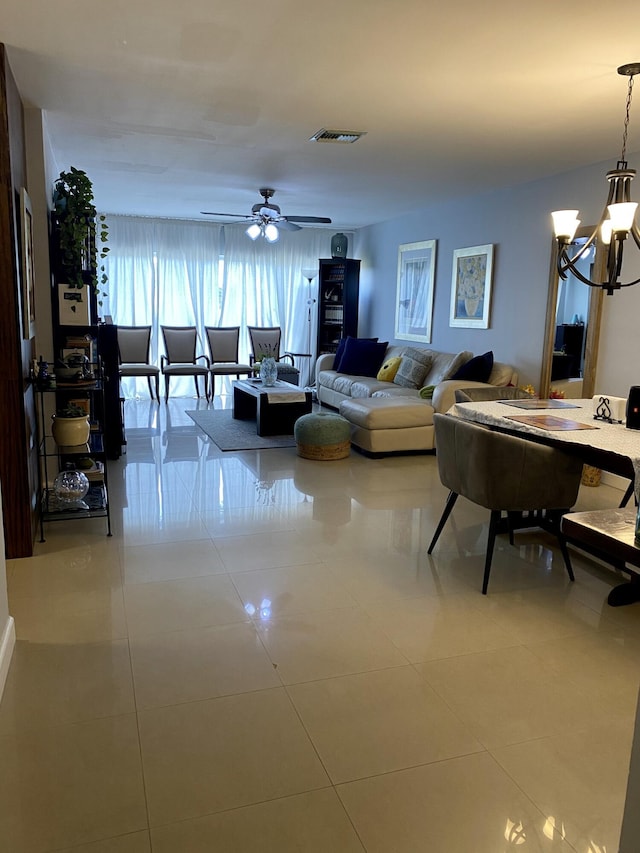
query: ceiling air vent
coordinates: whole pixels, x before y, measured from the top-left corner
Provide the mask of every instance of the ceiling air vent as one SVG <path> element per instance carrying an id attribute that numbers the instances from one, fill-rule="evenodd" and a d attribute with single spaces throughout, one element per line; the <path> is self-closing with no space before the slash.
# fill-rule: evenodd
<path id="1" fill-rule="evenodd" d="M 330 129 L 323 128 L 311 137 L 309 141 L 315 141 L 333 143 L 352 143 L 356 141 L 366 134 L 366 132 L 350 131 Z"/>

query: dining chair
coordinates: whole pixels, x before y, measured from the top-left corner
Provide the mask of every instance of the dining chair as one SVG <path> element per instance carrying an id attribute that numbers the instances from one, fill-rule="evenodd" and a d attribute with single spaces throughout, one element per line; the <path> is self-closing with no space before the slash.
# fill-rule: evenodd
<path id="1" fill-rule="evenodd" d="M 294 355 L 288 352 L 280 353 L 281 339 L 281 327 L 269 327 L 247 326 L 251 346 L 250 365 L 266 356 L 272 357 L 276 360 L 278 372 L 278 378 L 291 384 L 298 385 L 300 372 L 295 365 Z"/>
<path id="2" fill-rule="evenodd" d="M 205 398 L 209 400 L 208 382 L 210 366 L 210 359 L 205 354 L 196 355 L 196 345 L 198 341 L 197 330 L 195 326 L 183 327 L 161 326 L 165 349 L 165 354 L 161 356 L 161 371 L 165 379 L 165 403 L 168 399 L 170 379 L 176 376 L 194 376 L 197 397 L 200 397 L 198 377 L 203 377 L 205 386 Z M 204 359 L 204 365 L 196 364 L 199 359 Z"/>
<path id="3" fill-rule="evenodd" d="M 496 535 L 507 531 L 512 545 L 514 530 L 535 527 L 543 528 L 557 536 L 570 581 L 574 579 L 566 542 L 559 528 L 562 515 L 570 510 L 577 498 L 582 472 L 582 460 L 556 448 L 538 444 L 530 440 L 505 434 L 454 416 L 435 413 L 433 417 L 440 480 L 450 491 L 440 520 L 428 549 L 431 554 L 459 495 L 491 511 L 482 590 L 486 595 Z"/>
<path id="4" fill-rule="evenodd" d="M 147 377 L 150 396 L 153 400 L 152 379 L 155 379 L 155 397 L 159 401 L 159 377 L 160 371 L 158 367 L 150 363 L 150 354 L 151 326 L 123 326 L 117 325 L 117 337 L 119 361 L 119 377 Z"/>
<path id="5" fill-rule="evenodd" d="M 215 376 L 236 376 L 237 380 L 242 375 L 250 375 L 254 372 L 252 365 L 239 362 L 238 358 L 240 327 L 215 327 L 205 326 L 205 332 L 208 345 L 211 364 L 210 371 L 210 385 L 211 399 L 215 398 Z"/>

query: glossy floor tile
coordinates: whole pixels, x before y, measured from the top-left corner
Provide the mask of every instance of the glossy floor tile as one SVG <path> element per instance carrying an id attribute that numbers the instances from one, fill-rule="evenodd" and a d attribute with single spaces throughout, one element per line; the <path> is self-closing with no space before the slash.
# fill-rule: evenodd
<path id="1" fill-rule="evenodd" d="M 354 451 L 347 459 L 321 463 L 298 457 L 294 447 L 224 453 L 195 426 L 184 410 L 230 405 L 225 393 L 213 401 L 171 398 L 168 404 L 126 399 L 127 454 L 109 466 L 113 537 L 107 538 L 104 520 L 48 525 L 33 558 L 7 562 L 7 586 L 18 639 L 0 709 L 0 850 L 4 853 L 277 853 L 422 853 L 507 853 L 516 849 L 565 853 L 615 853 L 619 836 L 640 672 L 640 604 L 612 609 L 605 599 L 622 576 L 575 552 L 576 583 L 569 583 L 555 540 L 536 530 L 517 534 L 514 547 L 500 536 L 487 597 L 480 594 L 489 513 L 461 498 L 431 556 L 425 553 L 447 497 L 431 454 L 370 459 Z M 580 491 L 578 508 L 618 505 L 621 492 L 605 484 Z"/>

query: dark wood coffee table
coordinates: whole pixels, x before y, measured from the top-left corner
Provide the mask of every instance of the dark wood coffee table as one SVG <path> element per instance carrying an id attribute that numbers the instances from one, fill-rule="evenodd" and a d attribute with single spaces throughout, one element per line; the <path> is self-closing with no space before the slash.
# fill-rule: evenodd
<path id="1" fill-rule="evenodd" d="M 274 386 L 264 386 L 260 380 L 247 379 L 233 382 L 233 418 L 244 420 L 256 420 L 257 434 L 263 436 L 293 434 L 295 421 L 303 415 L 312 412 L 312 393 L 279 380 Z"/>

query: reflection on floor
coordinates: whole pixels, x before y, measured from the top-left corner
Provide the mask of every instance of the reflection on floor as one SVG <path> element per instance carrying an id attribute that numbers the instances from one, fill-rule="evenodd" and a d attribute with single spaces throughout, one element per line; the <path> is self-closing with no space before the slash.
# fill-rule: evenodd
<path id="1" fill-rule="evenodd" d="M 640 605 L 609 609 L 606 596 L 620 577 L 575 555 L 576 584 L 569 583 L 553 539 L 535 531 L 517 535 L 515 548 L 502 540 L 497 548 L 488 597 L 479 594 L 488 514 L 461 499 L 431 559 L 425 552 L 445 499 L 432 455 L 369 459 L 354 452 L 345 461 L 317 462 L 297 458 L 294 448 L 222 453 L 183 412 L 206 402 L 172 397 L 168 404 L 126 400 L 127 454 L 110 468 L 114 537 L 107 540 L 103 521 L 50 525 L 35 558 L 8 562 L 8 587 L 18 640 L 0 711 L 0 847 L 8 853 L 200 853 L 246 851 L 497 853 L 510 850 L 609 853 L 617 850 L 640 669 Z M 605 485 L 581 491 L 579 508 L 616 504 L 620 493 Z"/>

